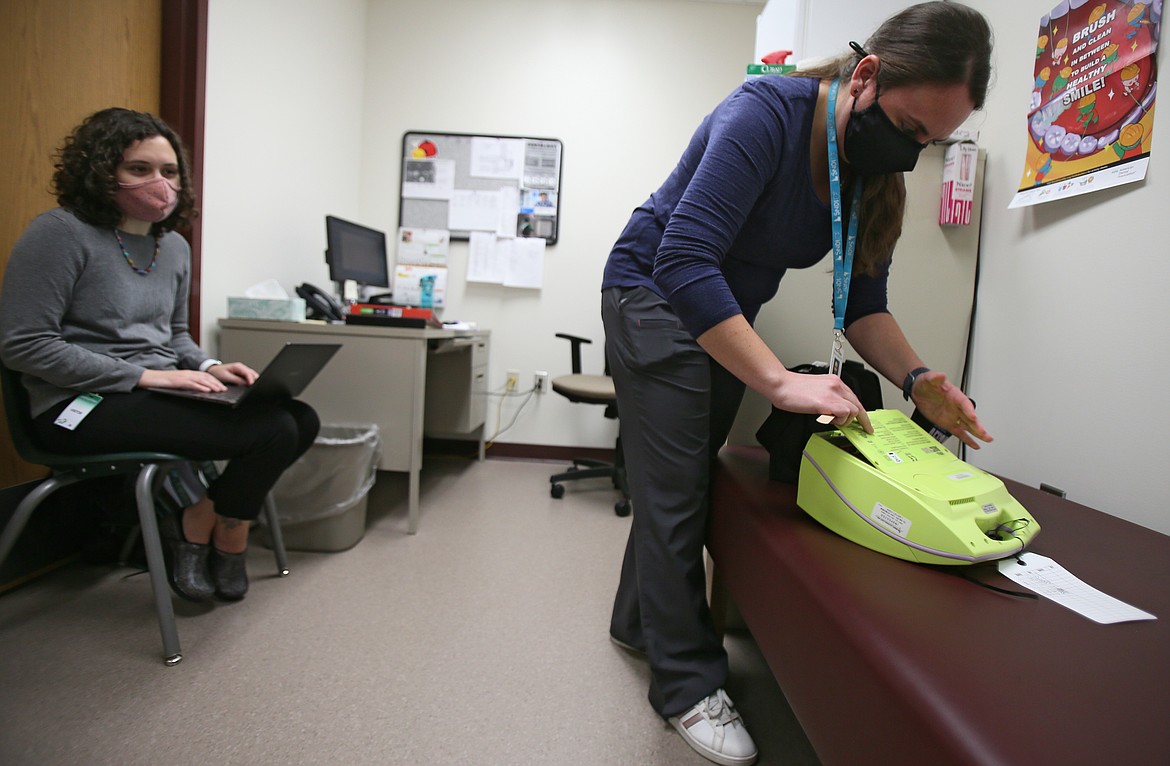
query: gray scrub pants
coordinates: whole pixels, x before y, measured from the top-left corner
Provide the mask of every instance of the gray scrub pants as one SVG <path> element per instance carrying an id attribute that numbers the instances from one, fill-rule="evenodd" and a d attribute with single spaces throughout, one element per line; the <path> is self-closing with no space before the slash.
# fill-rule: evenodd
<path id="1" fill-rule="evenodd" d="M 711 359 L 684 328 L 667 302 L 646 288 L 611 288 L 603 291 L 602 307 L 607 359 L 617 392 L 620 431 L 634 514 L 610 628 L 614 638 L 645 651 L 651 667 L 650 704 L 663 717 L 677 716 L 727 682 L 728 657 L 715 631 L 707 601 L 703 553 L 708 520 L 710 468 L 727 436 L 744 393 L 744 384 Z"/>

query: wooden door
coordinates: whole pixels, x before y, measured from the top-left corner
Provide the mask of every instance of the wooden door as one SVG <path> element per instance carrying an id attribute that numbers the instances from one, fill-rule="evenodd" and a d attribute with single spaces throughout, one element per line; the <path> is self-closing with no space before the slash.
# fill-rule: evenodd
<path id="1" fill-rule="evenodd" d="M 86 116 L 104 107 L 117 106 L 159 113 L 162 2 L 154 0 L 3 0 L 3 21 L 0 25 L 0 102 L 5 110 L 0 125 L 0 156 L 4 156 L 8 169 L 0 183 L 0 278 L 6 265 L 13 244 L 34 216 L 56 205 L 50 190 L 54 154 L 64 137 Z M 44 469 L 26 464 L 16 456 L 5 424 L 0 430 L 0 488 L 42 476 Z"/>

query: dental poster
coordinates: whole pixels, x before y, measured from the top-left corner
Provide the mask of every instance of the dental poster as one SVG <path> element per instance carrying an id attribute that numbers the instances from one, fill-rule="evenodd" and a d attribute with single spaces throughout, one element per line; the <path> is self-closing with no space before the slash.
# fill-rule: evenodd
<path id="1" fill-rule="evenodd" d="M 1063 0 L 1041 19 L 1036 44 L 1033 87 L 1028 117 L 1028 145 L 1023 176 L 1010 208 L 1022 207 L 1096 191 L 1145 179 L 1151 146 L 1156 90 L 1156 55 L 1164 0 Z"/>

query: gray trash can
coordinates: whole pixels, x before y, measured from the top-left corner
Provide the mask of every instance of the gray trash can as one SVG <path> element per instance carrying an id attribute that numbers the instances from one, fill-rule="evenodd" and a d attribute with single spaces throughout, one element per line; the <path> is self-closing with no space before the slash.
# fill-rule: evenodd
<path id="1" fill-rule="evenodd" d="M 365 531 L 368 492 L 374 483 L 380 458 L 381 440 L 377 424 L 347 425 L 323 425 L 312 447 L 281 476 L 273 490 L 273 494 L 286 548 L 291 550 L 332 552 L 348 549 L 360 541 Z M 267 529 L 263 529 L 265 544 L 271 544 Z"/>

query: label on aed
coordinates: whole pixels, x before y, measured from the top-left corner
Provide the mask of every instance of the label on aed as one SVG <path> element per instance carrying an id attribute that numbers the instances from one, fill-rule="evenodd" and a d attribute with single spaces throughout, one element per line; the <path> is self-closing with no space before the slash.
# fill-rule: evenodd
<path id="1" fill-rule="evenodd" d="M 890 530 L 899 536 L 904 538 L 908 537 L 912 524 L 910 520 L 902 515 L 878 502 L 874 506 L 871 515 L 875 522 Z"/>
<path id="2" fill-rule="evenodd" d="M 972 478 L 973 474 L 969 472 L 962 472 L 950 475 L 948 478 L 954 481 L 961 481 Z"/>
<path id="3" fill-rule="evenodd" d="M 888 459 L 895 463 L 900 464 L 904 462 L 899 455 L 895 452 L 887 452 L 886 455 Z"/>
<path id="4" fill-rule="evenodd" d="M 982 506 L 983 512 L 987 515 L 991 515 L 997 513 L 998 511 L 997 507 L 992 503 L 988 503 Z"/>

